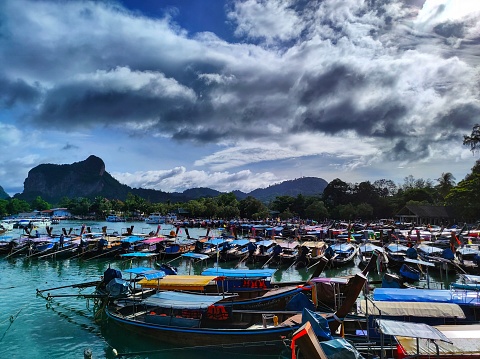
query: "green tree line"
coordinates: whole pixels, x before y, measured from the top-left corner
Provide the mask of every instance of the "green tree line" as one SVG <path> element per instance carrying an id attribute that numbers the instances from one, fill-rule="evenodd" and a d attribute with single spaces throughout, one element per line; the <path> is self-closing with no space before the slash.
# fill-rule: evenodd
<path id="1" fill-rule="evenodd" d="M 278 196 L 268 204 L 250 196 L 239 201 L 233 193 L 224 193 L 216 197 L 203 198 L 177 203 L 152 203 L 137 195 L 129 194 L 125 201 L 100 197 L 92 199 L 82 197 L 78 198 L 64 198 L 57 204 L 46 203 L 39 195 L 31 203 L 14 198 L 0 201 L 0 215 L 4 216 L 37 210 L 46 210 L 54 207 L 65 208 L 73 215 L 102 219 L 111 213 L 123 214 L 126 218 L 145 216 L 154 212 L 165 214 L 182 210 L 192 218 L 214 218 L 221 219 L 244 218 L 259 220 L 271 217 L 278 217 L 284 220 L 292 218 L 309 219 L 319 221 L 330 219 L 355 220 L 355 219 L 370 220 L 384 218 L 393 218 L 400 209 L 407 204 L 451 205 L 460 220 L 471 222 L 480 219 L 480 164 L 478 161 L 471 172 L 465 179 L 456 184 L 452 173 L 442 173 L 440 177 L 434 181 L 430 180 L 416 179 L 412 176 L 405 177 L 403 184 L 398 185 L 390 180 L 383 179 L 372 182 L 349 183 L 337 178 L 330 182 L 321 196 Z"/>

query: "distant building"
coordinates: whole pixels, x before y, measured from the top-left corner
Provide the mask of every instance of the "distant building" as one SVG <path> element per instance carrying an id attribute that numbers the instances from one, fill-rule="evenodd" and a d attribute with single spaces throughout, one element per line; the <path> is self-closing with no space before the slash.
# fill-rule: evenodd
<path id="1" fill-rule="evenodd" d="M 179 208 L 174 211 L 174 212 L 176 215 L 178 220 L 182 220 L 186 219 L 190 217 L 190 212 L 187 210 L 183 208 Z"/>
<path id="2" fill-rule="evenodd" d="M 62 218 L 68 218 L 72 216 L 73 215 L 69 212 L 67 208 L 55 208 L 51 210 L 51 217 Z"/>
<path id="3" fill-rule="evenodd" d="M 408 204 L 399 211 L 396 215 L 400 222 L 405 223 L 405 222 L 414 224 L 415 225 L 427 224 L 436 225 L 446 224 L 450 223 L 451 224 L 456 222 L 452 207 L 448 206 L 420 205 L 412 204 Z"/>

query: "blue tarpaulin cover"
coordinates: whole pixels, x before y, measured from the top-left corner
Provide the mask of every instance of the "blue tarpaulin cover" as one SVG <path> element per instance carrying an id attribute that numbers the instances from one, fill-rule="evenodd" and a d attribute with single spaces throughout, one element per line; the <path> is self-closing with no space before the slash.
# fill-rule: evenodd
<path id="1" fill-rule="evenodd" d="M 324 317 L 317 313 L 306 308 L 302 311 L 302 325 L 306 323 L 306 322 L 310 322 L 316 336 L 321 340 L 328 340 L 333 339 L 329 328 L 328 321 Z"/>
<path id="2" fill-rule="evenodd" d="M 328 359 L 363 359 L 363 357 L 355 348 L 355 347 L 344 339 L 334 339 L 332 340 L 320 342 L 323 351 Z"/>
<path id="3" fill-rule="evenodd" d="M 275 273 L 276 269 L 232 269 L 212 268 L 208 268 L 202 272 L 202 275 L 211 276 L 220 276 L 234 278 L 266 278 L 270 277 Z"/>
<path id="4" fill-rule="evenodd" d="M 314 303 L 303 293 L 301 292 L 297 294 L 287 303 L 285 310 L 290 311 L 296 311 L 301 312 L 304 308 L 313 311 L 315 310 L 315 306 Z"/>
<path id="5" fill-rule="evenodd" d="M 477 291 L 464 291 L 458 292 L 447 290 L 421 289 L 410 289 L 388 288 L 377 288 L 374 290 L 373 299 L 376 301 L 392 301 L 415 302 L 435 302 L 444 303 L 467 304 L 480 304 Z"/>

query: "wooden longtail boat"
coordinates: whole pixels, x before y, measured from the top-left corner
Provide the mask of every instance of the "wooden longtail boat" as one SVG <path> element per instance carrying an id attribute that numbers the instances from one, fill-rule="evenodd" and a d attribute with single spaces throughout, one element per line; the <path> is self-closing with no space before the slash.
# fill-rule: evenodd
<path id="1" fill-rule="evenodd" d="M 236 310 L 231 306 L 223 305 L 221 301 L 227 299 L 223 296 L 172 292 L 160 292 L 141 301 L 117 301 L 105 307 L 107 317 L 114 322 L 138 333 L 152 337 L 159 341 L 186 347 L 201 345 L 217 345 L 277 341 L 290 334 L 302 325 L 302 314 L 283 311 L 268 311 Z M 342 319 L 347 315 L 363 287 L 366 277 L 358 273 L 354 278 L 354 290 L 338 311 L 327 316 L 331 332 L 335 332 L 341 324 Z"/>

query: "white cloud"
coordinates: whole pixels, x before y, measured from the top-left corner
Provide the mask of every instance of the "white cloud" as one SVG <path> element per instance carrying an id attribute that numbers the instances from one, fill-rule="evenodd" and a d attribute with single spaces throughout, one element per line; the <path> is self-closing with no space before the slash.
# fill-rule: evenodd
<path id="1" fill-rule="evenodd" d="M 119 181 L 132 187 L 144 188 L 160 190 L 167 192 L 182 192 L 187 189 L 199 187 L 208 187 L 223 192 L 229 192 L 233 190 L 240 190 L 247 193 L 255 189 L 269 186 L 274 182 L 281 181 L 275 175 L 269 172 L 256 173 L 246 170 L 234 173 L 224 172 L 208 172 L 195 170 L 187 171 L 183 166 L 169 170 L 159 171 L 148 171 L 144 172 L 140 171 L 133 173 L 123 173 L 115 172 L 111 174 Z"/>

